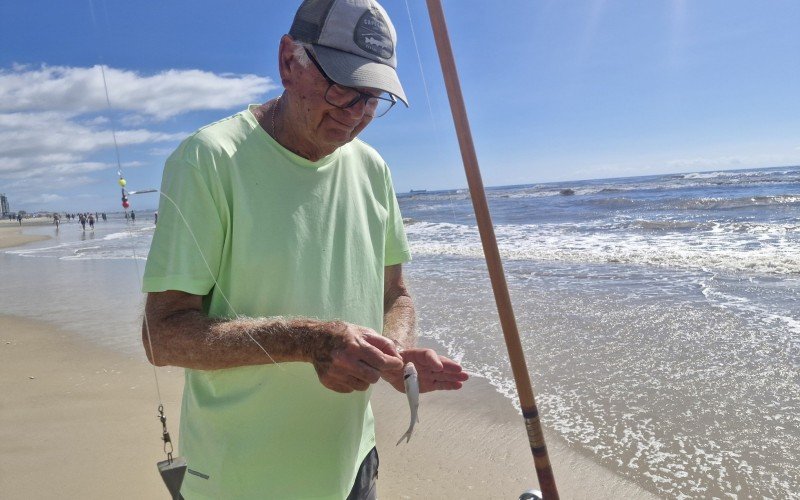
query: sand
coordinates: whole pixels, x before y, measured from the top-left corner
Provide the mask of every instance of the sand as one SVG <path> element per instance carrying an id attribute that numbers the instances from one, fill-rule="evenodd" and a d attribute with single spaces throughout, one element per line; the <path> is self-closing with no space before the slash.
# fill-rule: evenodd
<path id="1" fill-rule="evenodd" d="M 154 464 L 161 459 L 160 424 L 156 419 L 157 399 L 152 368 L 145 363 L 94 347 L 89 343 L 76 341 L 72 335 L 45 323 L 12 317 L 0 317 L 0 362 L 3 374 L 0 381 L 3 404 L 0 416 L 0 488 L 4 499 L 167 498 Z M 177 410 L 182 381 L 181 370 L 162 368 L 159 378 L 170 426 L 177 428 L 178 418 Z"/>
<path id="2" fill-rule="evenodd" d="M 32 219 L 30 223 L 26 222 L 28 220 L 23 220 L 23 226 L 19 226 L 17 222 L 13 222 L 6 220 L 0 221 L 0 249 L 17 246 L 36 241 L 46 240 L 50 236 L 38 235 L 28 235 L 22 234 L 24 228 L 33 225 L 40 226 L 49 224 L 52 225 L 52 221 L 46 222 L 40 219 Z"/>
<path id="3" fill-rule="evenodd" d="M 156 412 L 158 401 L 152 368 L 142 357 L 127 357 L 95 346 L 49 324 L 33 320 L 0 315 L 0 362 L 3 366 L 0 386 L 3 402 L 0 420 L 0 489 L 5 499 L 70 498 L 167 498 L 154 464 L 163 458 Z M 536 484 L 521 417 L 506 399 L 494 391 L 484 379 L 473 378 L 462 391 L 422 395 L 419 425 L 410 443 L 394 446 L 408 424 L 408 410 L 404 396 L 382 382 L 377 386 L 373 400 L 381 459 L 379 490 L 381 498 L 513 498 Z M 649 498 L 646 492 L 570 449 L 554 436 L 547 436 L 562 498 Z M 171 433 L 177 438 L 182 369 L 158 368 L 159 383 Z"/>
<path id="4" fill-rule="evenodd" d="M 42 499 L 169 498 L 154 465 L 163 458 L 160 424 L 156 417 L 159 402 L 153 372 L 158 374 L 160 394 L 166 409 L 170 431 L 177 443 L 182 370 L 177 368 L 152 368 L 141 354 L 128 356 L 97 346 L 76 334 L 40 320 L 0 315 L 0 496 L 5 499 Z M 409 412 L 405 397 L 383 382 L 376 386 L 373 398 L 381 463 L 378 495 L 383 499 L 406 498 L 516 499 L 522 491 L 537 485 L 522 419 L 508 400 L 493 390 L 487 381 L 474 376 L 461 391 L 426 394 L 421 398 L 420 419 L 410 443 L 394 446 L 408 425 Z M 647 492 L 571 448 L 551 432 L 546 435 L 562 499 L 656 498 Z M 0 241 L 4 241 L 8 230 L 1 228 Z"/>

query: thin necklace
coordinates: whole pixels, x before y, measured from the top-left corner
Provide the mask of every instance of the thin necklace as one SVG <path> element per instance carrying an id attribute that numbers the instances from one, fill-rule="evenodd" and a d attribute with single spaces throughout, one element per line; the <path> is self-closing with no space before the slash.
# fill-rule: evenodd
<path id="1" fill-rule="evenodd" d="M 275 117 L 276 111 L 280 101 L 280 98 L 283 96 L 281 95 L 276 98 L 276 99 L 275 103 L 272 108 L 271 113 L 271 128 L 272 136 L 276 141 L 277 139 L 275 131 Z"/>

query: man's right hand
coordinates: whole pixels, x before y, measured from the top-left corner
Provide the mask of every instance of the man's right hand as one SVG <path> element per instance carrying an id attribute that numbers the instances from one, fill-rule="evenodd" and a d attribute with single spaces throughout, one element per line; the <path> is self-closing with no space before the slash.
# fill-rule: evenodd
<path id="1" fill-rule="evenodd" d="M 331 328 L 322 331 L 312 355 L 312 363 L 322 384 L 327 388 L 340 393 L 349 393 L 355 390 L 363 391 L 379 380 L 382 371 L 391 370 L 402 370 L 403 361 L 391 340 L 368 328 L 344 322 L 329 323 Z"/>

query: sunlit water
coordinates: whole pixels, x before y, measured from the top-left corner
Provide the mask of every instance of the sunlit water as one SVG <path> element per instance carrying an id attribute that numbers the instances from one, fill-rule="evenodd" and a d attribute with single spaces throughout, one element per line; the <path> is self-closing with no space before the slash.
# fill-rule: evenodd
<path id="1" fill-rule="evenodd" d="M 489 189 L 488 195 L 523 343 L 544 423 L 584 452 L 670 498 L 800 498 L 800 243 L 800 166 L 787 168 L 672 175 Z M 141 213 L 135 227 L 117 216 L 88 235 L 65 223 L 55 239 L 0 254 L 0 278 L 5 285 L 0 313 L 22 314 L 58 323 L 113 348 L 139 354 L 139 276 L 153 231 L 152 215 Z M 468 193 L 464 190 L 399 195 L 414 260 L 405 270 L 419 311 L 421 336 L 444 347 L 469 370 L 486 376 L 502 393 L 513 396 L 513 385 Z M 42 277 L 45 287 L 31 285 L 31 276 Z M 31 232 L 54 234 L 53 228 L 32 228 Z"/>

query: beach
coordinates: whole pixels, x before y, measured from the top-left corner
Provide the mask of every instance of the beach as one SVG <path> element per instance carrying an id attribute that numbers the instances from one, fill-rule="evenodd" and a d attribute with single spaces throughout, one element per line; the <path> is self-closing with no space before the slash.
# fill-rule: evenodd
<path id="1" fill-rule="evenodd" d="M 647 498 L 649 491 L 661 498 L 800 498 L 800 308 L 800 166 L 488 188 L 487 193 L 520 335 L 562 498 Z M 15 383 L 4 380 L 3 420 L 4 440 L 0 441 L 2 490 L 30 498 L 21 479 L 44 469 L 48 473 L 35 487 L 80 481 L 95 476 L 75 469 L 85 464 L 144 482 L 136 466 L 160 488 L 153 464 L 162 457 L 151 368 L 144 359 L 139 338 L 142 308 L 141 277 L 155 227 L 153 212 L 138 208 L 135 223 L 116 212 L 85 232 L 79 224 L 7 226 L 0 238 L 41 239 L 0 251 L 0 317 L 36 322 L 37 327 L 2 326 L 3 372 L 16 375 Z M 411 443 L 395 446 L 410 418 L 405 397 L 378 383 L 374 403 L 382 468 L 379 487 L 383 498 L 514 498 L 537 483 L 468 193 L 462 189 L 398 195 L 413 260 L 404 266 L 404 279 L 416 304 L 420 343 L 458 361 L 473 377 L 461 392 L 422 395 L 419 424 Z M 28 420 L 41 427 L 63 425 L 69 438 L 62 443 L 50 436 L 47 449 L 19 453 L 44 431 L 18 431 Z M 161 382 L 173 434 L 177 433 L 180 374 L 175 372 L 175 386 Z M 22 344 L 37 328 L 52 346 L 38 353 Z M 59 386 L 29 370 L 40 362 L 58 373 Z M 83 382 L 66 397 L 69 379 Z M 80 488 L 90 493 L 100 486 L 88 482 Z M 87 418 L 108 416 L 128 404 L 115 419 Z M 132 453 L 153 453 L 145 461 Z M 135 462 L 123 469 L 124 456 Z"/>
<path id="2" fill-rule="evenodd" d="M 48 289 L 35 290 L 48 280 L 52 267 L 27 265 L 28 257 L 0 254 L 12 285 L 27 287 L 27 297 L 42 297 L 37 306 L 8 299 L 0 313 L 0 390 L 3 395 L 0 417 L 0 489 L 5 499 L 72 498 L 168 498 L 167 493 L 156 470 L 156 462 L 163 459 L 160 424 L 156 418 L 160 392 L 173 438 L 177 442 L 182 369 L 150 367 L 138 345 L 141 299 L 134 280 L 127 279 L 125 291 L 112 283 L 107 290 L 97 284 L 115 281 L 130 270 L 117 270 L 112 259 L 103 267 L 95 260 L 70 276 L 69 261 L 52 259 L 54 267 L 62 263 L 69 283 L 84 275 L 94 280 L 81 290 L 88 306 L 77 316 L 70 316 L 69 309 L 53 311 Z M 379 486 L 380 498 L 516 498 L 524 491 L 537 485 L 522 418 L 509 399 L 500 394 L 486 379 L 474 375 L 461 391 L 426 394 L 421 397 L 420 420 L 409 444 L 394 445 L 408 425 L 409 411 L 405 397 L 381 381 L 375 388 L 373 400 L 381 464 Z M 562 498 L 655 498 L 641 486 L 621 476 L 571 446 L 551 430 L 544 415 L 546 436 Z M 113 333 L 117 340 L 102 342 L 90 331 Z M 12 273 L 12 263 L 24 268 L 25 277 Z M 422 338 L 421 345 L 437 346 L 435 340 Z M 2 242 L 10 241 L 5 230 L 0 236 Z M 46 236 L 35 232 L 22 238 Z M 33 243 L 46 252 L 51 247 Z M 158 373 L 158 392 L 153 372 Z M 63 236 L 78 234 L 61 230 Z"/>
<path id="3" fill-rule="evenodd" d="M 13 247 L 36 241 L 40 241 L 48 238 L 48 236 L 42 235 L 37 235 L 23 234 L 23 226 L 9 220 L 2 220 L 0 223 L 0 249 Z M 32 225 L 39 226 L 52 225 L 52 220 L 46 221 L 43 219 L 27 219 L 23 221 L 26 227 Z"/>

